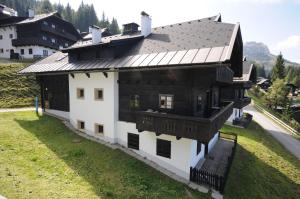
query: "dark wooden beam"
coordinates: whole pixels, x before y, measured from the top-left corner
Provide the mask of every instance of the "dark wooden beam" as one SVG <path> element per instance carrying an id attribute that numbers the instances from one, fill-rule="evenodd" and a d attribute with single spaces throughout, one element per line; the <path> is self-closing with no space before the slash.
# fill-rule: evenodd
<path id="1" fill-rule="evenodd" d="M 107 79 L 108 75 L 107 72 L 103 72 L 103 74 Z"/>
<path id="2" fill-rule="evenodd" d="M 90 73 L 85 73 L 88 78 L 90 78 Z"/>
<path id="3" fill-rule="evenodd" d="M 72 73 L 70 74 L 73 79 L 75 78 L 75 75 Z"/>
<path id="4" fill-rule="evenodd" d="M 183 137 L 177 136 L 176 135 L 176 139 L 179 140 Z"/>

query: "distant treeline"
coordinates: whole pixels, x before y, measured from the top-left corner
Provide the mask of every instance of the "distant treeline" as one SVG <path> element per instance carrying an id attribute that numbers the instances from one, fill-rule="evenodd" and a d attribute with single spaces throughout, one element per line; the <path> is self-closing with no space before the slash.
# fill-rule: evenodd
<path id="1" fill-rule="evenodd" d="M 114 18 L 110 21 L 105 15 L 103 11 L 100 21 L 97 16 L 93 5 L 84 4 L 82 0 L 82 2 L 77 10 L 72 9 L 69 3 L 65 6 L 61 4 L 53 4 L 48 0 L 40 0 L 42 1 L 34 0 L 0 0 L 0 4 L 3 4 L 9 7 L 14 9 L 18 12 L 19 16 L 26 16 L 29 9 L 34 9 L 37 14 L 43 13 L 47 13 L 55 11 L 58 11 L 65 20 L 71 22 L 78 29 L 83 32 L 89 31 L 88 30 L 89 25 L 97 25 L 103 28 L 108 28 L 112 34 L 116 34 L 120 33 L 120 31 L 117 20 Z"/>

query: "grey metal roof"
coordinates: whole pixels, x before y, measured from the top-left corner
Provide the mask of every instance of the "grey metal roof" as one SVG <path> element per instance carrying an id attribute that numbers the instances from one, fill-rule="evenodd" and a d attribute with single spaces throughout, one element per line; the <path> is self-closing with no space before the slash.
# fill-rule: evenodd
<path id="1" fill-rule="evenodd" d="M 59 52 L 52 55 L 20 71 L 19 73 L 63 72 L 71 71 L 94 70 L 100 70 L 113 69 L 117 70 L 121 69 L 136 68 L 155 67 L 160 66 L 181 66 L 195 64 L 209 64 L 213 63 L 224 62 L 225 54 L 227 54 L 228 46 L 222 46 L 224 47 L 219 47 L 200 49 L 196 49 L 177 51 L 166 52 L 146 54 L 131 55 L 116 59 L 106 59 L 90 60 L 73 62 L 69 63 L 67 54 Z"/>
<path id="2" fill-rule="evenodd" d="M 242 77 L 234 77 L 234 82 L 243 82 L 250 81 L 250 77 L 254 66 L 253 64 L 247 61 L 244 61 L 243 64 L 243 73 Z"/>
<path id="3" fill-rule="evenodd" d="M 58 12 L 56 11 L 54 12 L 43 14 L 35 15 L 34 17 L 30 18 L 28 18 L 22 21 L 17 23 L 18 24 L 24 24 L 33 23 L 47 18 L 55 15 L 59 16 Z"/>
<path id="4" fill-rule="evenodd" d="M 151 34 L 133 46 L 131 51 L 123 57 L 115 59 L 90 60 L 86 61 L 78 61 L 74 63 L 64 63 L 58 68 L 57 61 L 51 62 L 53 59 L 43 61 L 50 65 L 44 65 L 39 62 L 32 65 L 24 69 L 19 73 L 34 73 L 36 68 L 40 68 L 35 73 L 46 72 L 93 70 L 117 69 L 167 66 L 183 66 L 195 64 L 204 64 L 219 63 L 227 61 L 231 58 L 232 49 L 239 28 L 239 24 L 235 25 L 220 22 L 220 16 L 208 18 L 156 28 L 153 29 Z M 115 41 L 119 41 L 123 39 L 138 38 L 143 38 L 139 32 L 133 35 L 116 35 L 102 38 L 102 42 L 98 44 L 92 44 L 91 40 L 78 42 L 69 48 L 62 51 L 67 53 L 69 49 L 81 48 L 93 45 L 107 45 Z M 63 56 L 61 55 L 52 55 L 55 56 Z M 53 63 L 53 67 L 49 66 Z"/>

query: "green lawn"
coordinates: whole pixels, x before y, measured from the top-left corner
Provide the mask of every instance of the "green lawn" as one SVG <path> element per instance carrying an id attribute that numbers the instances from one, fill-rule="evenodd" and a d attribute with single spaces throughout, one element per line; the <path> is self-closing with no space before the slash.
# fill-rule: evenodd
<path id="1" fill-rule="evenodd" d="M 225 199 L 300 199 L 300 161 L 293 156 L 276 140 L 270 135 L 265 132 L 260 126 L 253 122 L 252 122 L 247 130 L 228 126 L 223 127 L 222 132 L 233 132 L 238 134 L 238 144 L 236 153 L 225 189 Z"/>
<path id="2" fill-rule="evenodd" d="M 18 71 L 25 67 L 31 63 L 10 63 L 7 61 L 0 60 L 0 108 L 22 107 L 29 106 L 34 106 L 34 97 L 39 95 L 39 88 L 36 82 L 34 77 L 29 77 L 18 75 L 17 74 Z"/>
<path id="3" fill-rule="evenodd" d="M 113 150 L 100 144 L 83 139 L 66 129 L 62 123 L 56 119 L 48 116 L 44 116 L 39 118 L 32 112 L 21 112 L 17 113 L 0 113 L 0 193 L 10 199 L 17 198 L 102 198 L 118 198 L 122 199 L 149 198 L 196 198 L 203 199 L 210 198 L 208 194 L 204 194 L 194 191 L 179 183 L 163 175 L 154 169 L 133 158 L 119 150 Z M 74 139 L 81 139 L 81 143 L 73 143 Z"/>
<path id="4" fill-rule="evenodd" d="M 15 198 L 130 198 L 205 198 L 210 198 L 209 194 L 204 194 L 191 190 L 184 185 L 168 178 L 145 164 L 131 157 L 119 150 L 113 150 L 102 145 L 81 138 L 70 131 L 58 120 L 48 116 L 37 117 L 33 112 L 21 112 L 17 113 L 0 113 L 0 193 L 10 199 Z M 225 199 L 287 199 L 300 198 L 300 164 L 298 160 L 287 152 L 279 143 L 266 133 L 253 122 L 247 130 L 225 126 L 222 131 L 229 132 L 234 132 L 239 135 L 236 153 L 225 189 Z M 73 141 L 77 139 L 81 139 L 80 144 Z"/>

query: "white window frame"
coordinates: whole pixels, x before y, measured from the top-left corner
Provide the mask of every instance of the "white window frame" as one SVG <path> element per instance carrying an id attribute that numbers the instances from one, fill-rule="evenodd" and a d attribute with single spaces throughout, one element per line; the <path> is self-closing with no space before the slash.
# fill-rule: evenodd
<path id="1" fill-rule="evenodd" d="M 162 109 L 173 109 L 174 105 L 174 95 L 168 94 L 159 94 L 159 108 Z M 161 102 L 163 98 L 165 100 L 165 104 L 163 105 L 162 106 Z"/>

